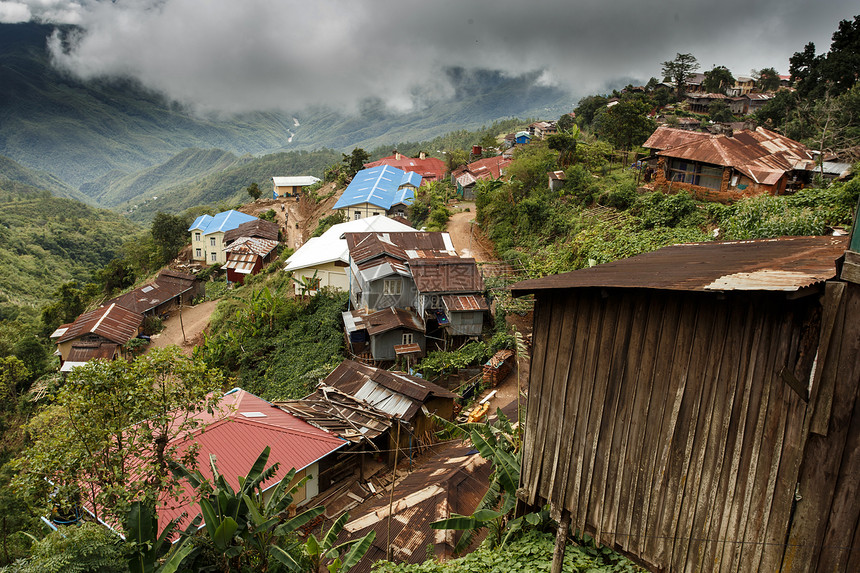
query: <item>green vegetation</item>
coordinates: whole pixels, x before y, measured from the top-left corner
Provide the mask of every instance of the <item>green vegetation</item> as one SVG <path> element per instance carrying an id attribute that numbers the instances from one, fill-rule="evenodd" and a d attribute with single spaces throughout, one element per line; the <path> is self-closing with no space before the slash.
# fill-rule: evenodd
<path id="1" fill-rule="evenodd" d="M 554 548 L 554 534 L 537 530 L 528 530 L 518 539 L 501 548 L 482 547 L 463 557 L 443 562 L 430 560 L 414 565 L 396 564 L 385 561 L 378 561 L 373 568 L 374 573 L 496 573 L 549 572 Z M 562 570 L 566 572 L 587 573 L 601 572 L 610 573 L 631 573 L 645 571 L 633 563 L 607 548 L 599 548 L 583 540 L 583 544 L 569 543 L 566 547 Z"/>
<path id="2" fill-rule="evenodd" d="M 316 384 L 340 363 L 344 357 L 343 333 L 340 313 L 346 309 L 347 294 L 322 291 L 313 296 L 296 298 L 287 296 L 288 291 L 294 288 L 289 276 L 280 270 L 284 267 L 280 262 L 269 265 L 277 271 L 248 278 L 244 286 L 234 289 L 232 294 L 221 301 L 212 317 L 211 334 L 200 351 L 207 363 L 237 377 L 241 387 L 269 401 L 305 397 Z"/>
<path id="3" fill-rule="evenodd" d="M 74 200 L 53 197 L 49 192 L 6 180 L 0 182 L 0 262 L 5 270 L 0 277 L 0 300 L 22 305 L 34 306 L 45 302 L 60 285 L 68 281 L 87 282 L 95 272 L 116 257 L 123 243 L 139 232 L 140 228 L 117 214 L 94 208 Z"/>

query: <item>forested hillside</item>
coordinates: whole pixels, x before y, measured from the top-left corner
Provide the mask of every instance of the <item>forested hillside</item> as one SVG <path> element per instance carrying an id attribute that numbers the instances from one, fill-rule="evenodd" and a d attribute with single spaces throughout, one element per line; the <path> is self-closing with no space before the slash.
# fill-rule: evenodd
<path id="1" fill-rule="evenodd" d="M 37 188 L 48 190 L 56 197 L 68 198 L 89 203 L 93 202 L 85 194 L 70 186 L 51 174 L 30 169 L 7 157 L 0 155 L 0 181 L 6 181 L 18 183 Z"/>
<path id="2" fill-rule="evenodd" d="M 0 180 L 0 264 L 4 270 L 0 277 L 0 300 L 21 305 L 41 305 L 52 297 L 54 292 L 62 283 L 70 281 L 88 281 L 94 273 L 116 257 L 123 242 L 142 229 L 120 215 L 91 207 L 77 201 L 54 197 L 47 191 L 19 183 Z"/>

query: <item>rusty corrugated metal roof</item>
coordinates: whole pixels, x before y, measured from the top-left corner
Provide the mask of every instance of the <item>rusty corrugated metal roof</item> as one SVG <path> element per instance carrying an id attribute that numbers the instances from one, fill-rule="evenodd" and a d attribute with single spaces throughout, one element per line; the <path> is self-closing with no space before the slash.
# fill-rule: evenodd
<path id="1" fill-rule="evenodd" d="M 278 241 L 279 229 L 277 224 L 270 221 L 260 219 L 256 219 L 241 224 L 236 228 L 225 232 L 223 239 L 224 243 L 228 244 L 242 237 L 250 237 Z"/>
<path id="2" fill-rule="evenodd" d="M 87 334 L 95 334 L 118 344 L 124 344 L 137 335 L 137 331 L 143 320 L 143 315 L 119 306 L 115 302 L 108 305 L 81 315 L 72 323 L 62 336 L 58 338 L 57 343 L 62 343 Z"/>
<path id="3" fill-rule="evenodd" d="M 710 135 L 706 138 L 667 148 L 657 153 L 661 156 L 733 168 L 761 184 L 773 185 L 787 172 L 793 169 L 798 161 L 813 159 L 812 153 L 802 144 L 771 131 L 759 127 L 755 130 L 743 130 L 730 135 Z"/>
<path id="4" fill-rule="evenodd" d="M 424 324 L 419 315 L 414 312 L 399 308 L 389 307 L 363 316 L 363 322 L 367 330 L 369 335 L 377 335 L 398 328 L 403 328 L 424 333 Z"/>
<path id="5" fill-rule="evenodd" d="M 484 291 L 484 283 L 473 258 L 450 258 L 446 259 L 419 259 L 410 261 L 410 268 L 417 290 L 421 293 L 454 293 L 458 292 L 473 293 Z"/>
<path id="6" fill-rule="evenodd" d="M 436 232 L 398 232 L 366 233 L 345 233 L 345 237 L 351 257 L 358 265 L 373 258 L 387 255 L 404 261 L 421 256 L 457 256 L 446 233 Z"/>
<path id="7" fill-rule="evenodd" d="M 436 556 L 451 557 L 459 535 L 452 531 L 431 529 L 430 524 L 438 520 L 448 518 L 454 513 L 470 516 L 487 490 L 492 465 L 468 446 L 458 446 L 440 451 L 396 485 L 392 507 L 391 539 L 394 550 L 394 562 L 421 563 L 427 558 L 425 548 L 432 543 Z M 351 519 L 345 526 L 336 542 L 340 543 L 359 538 L 372 531 L 376 531 L 376 538 L 368 552 L 351 571 L 358 573 L 369 572 L 376 561 L 386 558 L 388 537 L 389 496 L 381 495 L 363 503 L 350 512 Z"/>
<path id="8" fill-rule="evenodd" d="M 488 311 L 489 307 L 485 298 L 481 295 L 445 295 L 441 298 L 447 310 L 455 312 L 460 311 Z"/>
<path id="9" fill-rule="evenodd" d="M 422 402 L 433 396 L 456 399 L 457 395 L 439 386 L 421 378 L 401 372 L 395 372 L 377 368 L 350 360 L 344 360 L 330 375 L 323 380 L 323 384 L 333 387 L 352 396 L 365 384 L 367 380 L 372 380 L 389 389 Z"/>
<path id="10" fill-rule="evenodd" d="M 279 244 L 277 240 L 266 239 L 242 236 L 236 240 L 223 250 L 228 253 L 247 254 L 253 254 L 265 257 L 275 249 Z"/>
<path id="11" fill-rule="evenodd" d="M 291 413 L 314 426 L 321 428 L 351 442 L 356 443 L 363 440 L 370 440 L 380 435 L 390 428 L 392 424 L 391 416 L 335 388 L 321 384 L 314 393 L 300 400 L 291 400 L 274 403 L 279 407 Z"/>
<path id="12" fill-rule="evenodd" d="M 162 270 L 154 281 L 107 301 L 106 305 L 115 304 L 129 310 L 142 314 L 184 293 L 193 288 L 196 279 L 193 275 L 172 271 Z"/>
<path id="13" fill-rule="evenodd" d="M 573 272 L 524 281 L 511 286 L 514 296 L 546 290 L 593 287 L 637 288 L 684 291 L 795 291 L 835 277 L 836 271 L 835 262 L 847 248 L 847 236 L 819 236 L 815 237 L 796 237 L 743 241 L 682 244 L 666 247 L 655 251 Z"/>
<path id="14" fill-rule="evenodd" d="M 65 361 L 66 362 L 87 362 L 94 359 L 102 359 L 109 360 L 113 359 L 119 346 L 117 343 L 95 342 L 80 342 L 73 344 Z"/>
<path id="15" fill-rule="evenodd" d="M 710 134 L 662 126 L 656 129 L 655 131 L 643 145 L 643 147 L 651 149 L 662 150 L 709 138 Z"/>

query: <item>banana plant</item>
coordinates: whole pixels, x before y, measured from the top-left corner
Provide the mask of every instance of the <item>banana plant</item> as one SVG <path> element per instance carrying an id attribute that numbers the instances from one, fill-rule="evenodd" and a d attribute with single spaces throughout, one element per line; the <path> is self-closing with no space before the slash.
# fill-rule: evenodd
<path id="1" fill-rule="evenodd" d="M 304 478 L 291 485 L 296 473 L 294 469 L 287 473 L 269 494 L 263 495 L 262 484 L 277 475 L 278 463 L 266 468 L 271 449 L 266 446 L 246 476 L 239 476 L 239 490 L 234 490 L 217 468 L 216 456 L 210 455 L 210 469 L 215 479 L 211 484 L 199 470 L 192 471 L 177 463 L 172 464 L 171 468 L 177 476 L 185 479 L 197 492 L 204 525 L 205 536 L 220 561 L 219 565 L 225 570 L 240 570 L 244 564 L 253 563 L 256 570 L 265 571 L 277 562 L 292 571 L 301 571 L 305 560 L 294 534 L 298 529 L 324 512 L 324 507 L 316 507 L 289 518 L 288 511 L 293 502 L 293 494 L 310 476 Z"/>
<path id="2" fill-rule="evenodd" d="M 304 551 L 311 561 L 312 565 L 312 571 L 319 571 L 322 561 L 327 558 L 332 560 L 325 566 L 330 573 L 337 573 L 346 572 L 359 562 L 369 549 L 375 538 L 376 532 L 372 531 L 361 538 L 336 545 L 335 542 L 349 519 L 349 514 L 344 512 L 332 525 L 322 538 L 318 539 L 314 534 L 310 534 L 304 546 Z"/>
<path id="3" fill-rule="evenodd" d="M 130 507 L 124 522 L 126 541 L 131 545 L 128 559 L 129 573 L 174 573 L 195 548 L 190 541 L 190 534 L 197 529 L 199 519 L 192 522 L 185 531 L 186 535 L 176 543 L 171 545 L 171 539 L 176 531 L 181 517 L 173 520 L 166 526 L 159 536 L 158 531 L 158 524 L 156 511 L 152 505 L 136 501 Z"/>

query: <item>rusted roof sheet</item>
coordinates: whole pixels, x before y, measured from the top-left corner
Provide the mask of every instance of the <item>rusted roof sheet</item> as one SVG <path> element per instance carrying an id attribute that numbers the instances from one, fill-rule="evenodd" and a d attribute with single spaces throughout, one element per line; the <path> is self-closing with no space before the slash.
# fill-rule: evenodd
<path id="1" fill-rule="evenodd" d="M 483 291 L 484 283 L 473 258 L 449 258 L 445 259 L 420 259 L 410 261 L 410 268 L 417 290 L 421 293 L 475 293 Z"/>
<path id="2" fill-rule="evenodd" d="M 433 455 L 411 474 L 396 485 L 391 514 L 391 541 L 394 548 L 394 562 L 421 563 L 427 558 L 425 548 L 432 543 L 436 556 L 451 557 L 459 535 L 452 531 L 431 529 L 429 524 L 454 514 L 469 515 L 473 513 L 488 487 L 492 465 L 468 446 L 460 446 L 453 448 L 447 448 Z M 337 544 L 359 538 L 372 531 L 376 532 L 375 541 L 362 559 L 351 571 L 359 573 L 369 572 L 376 561 L 386 558 L 389 518 L 389 498 L 387 494 L 370 499 L 350 511 L 351 520 L 346 524 L 338 539 Z"/>
<path id="3" fill-rule="evenodd" d="M 421 256 L 456 256 L 450 237 L 447 233 L 435 232 L 389 232 L 377 233 L 346 233 L 345 236 L 351 257 L 358 265 L 373 258 L 386 255 L 403 261 Z"/>
<path id="4" fill-rule="evenodd" d="M 345 359 L 323 382 L 326 386 L 331 386 L 354 397 L 369 379 L 384 387 L 422 403 L 432 397 L 438 397 L 455 399 L 457 395 L 439 386 L 421 378 L 401 372 L 395 372 L 373 367 L 368 365 Z"/>
<path id="5" fill-rule="evenodd" d="M 447 310 L 452 312 L 465 311 L 488 311 L 489 307 L 484 297 L 480 295 L 445 295 L 441 298 Z"/>
<path id="6" fill-rule="evenodd" d="M 735 133 L 731 136 L 721 135 L 710 135 L 706 138 L 667 148 L 659 152 L 658 155 L 668 157 L 732 168 L 746 175 L 755 181 L 762 184 L 773 185 L 787 172 L 793 169 L 797 161 L 813 159 L 812 153 L 803 144 L 760 127 L 755 130 L 743 130 Z"/>
<path id="7" fill-rule="evenodd" d="M 278 241 L 279 229 L 277 224 L 270 221 L 260 219 L 257 219 L 240 224 L 237 228 L 225 232 L 223 240 L 226 245 L 242 237 L 247 237 Z"/>
<path id="8" fill-rule="evenodd" d="M 393 346 L 396 355 L 403 355 L 416 354 L 421 353 L 421 346 L 417 343 L 411 343 L 409 344 L 402 344 Z"/>
<path id="9" fill-rule="evenodd" d="M 846 250 L 848 242 L 845 236 L 819 236 L 815 237 L 789 237 L 759 240 L 684 244 L 665 247 L 656 251 L 568 273 L 523 281 L 512 286 L 514 296 L 548 290 L 593 287 L 639 288 L 682 291 L 795 291 L 834 278 L 836 274 L 835 262 Z"/>
<path id="10" fill-rule="evenodd" d="M 468 170 L 474 175 L 476 179 L 496 179 L 500 178 L 504 169 L 513 161 L 500 155 L 492 157 L 480 159 L 467 165 Z"/>
<path id="11" fill-rule="evenodd" d="M 118 344 L 124 344 L 137 335 L 137 331 L 143 320 L 142 314 L 124 308 L 115 303 L 110 304 L 100 308 L 80 315 L 57 341 L 57 343 L 62 343 L 87 334 L 95 334 Z"/>
<path id="12" fill-rule="evenodd" d="M 692 142 L 710 138 L 709 134 L 662 126 L 656 129 L 655 131 L 643 145 L 643 147 L 651 149 L 662 150 L 681 145 L 685 145 Z"/>
<path id="13" fill-rule="evenodd" d="M 73 345 L 65 362 L 87 362 L 94 359 L 104 359 L 109 360 L 113 359 L 119 346 L 118 344 L 106 342 L 80 342 Z"/>
<path id="14" fill-rule="evenodd" d="M 228 253 L 253 254 L 264 257 L 273 251 L 279 244 L 277 240 L 265 239 L 243 236 L 236 240 L 223 250 Z"/>
<path id="15" fill-rule="evenodd" d="M 403 328 L 424 333 L 424 324 L 419 315 L 414 312 L 399 308 L 389 307 L 364 316 L 363 322 L 367 329 L 369 335 L 375 335 L 399 328 Z"/>
<path id="16" fill-rule="evenodd" d="M 316 427 L 321 428 L 341 438 L 354 443 L 375 438 L 389 429 L 392 424 L 391 416 L 335 388 L 321 384 L 314 393 L 300 400 L 291 400 L 274 403 L 279 407 Z"/>
<path id="17" fill-rule="evenodd" d="M 142 314 L 192 289 L 197 279 L 192 275 L 167 270 L 160 272 L 154 282 L 147 284 L 107 301 L 106 305 L 115 304 L 131 311 Z"/>

